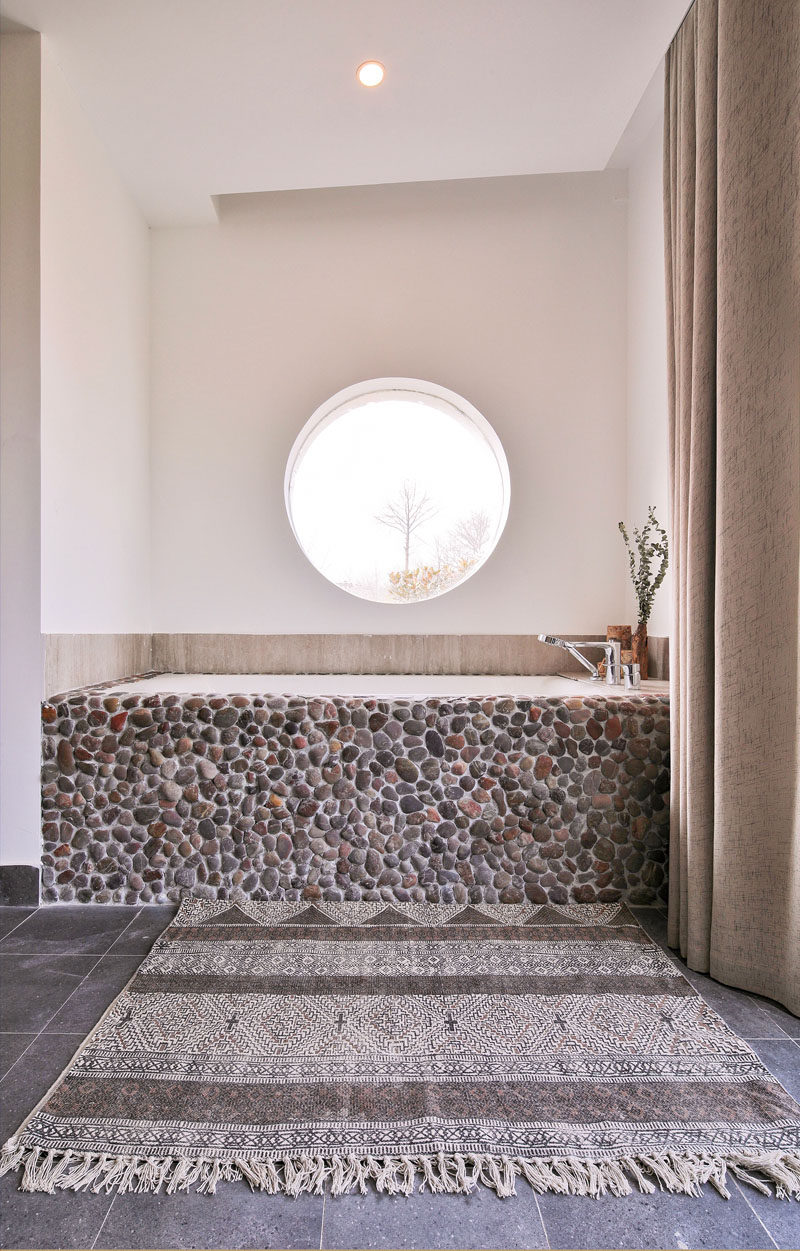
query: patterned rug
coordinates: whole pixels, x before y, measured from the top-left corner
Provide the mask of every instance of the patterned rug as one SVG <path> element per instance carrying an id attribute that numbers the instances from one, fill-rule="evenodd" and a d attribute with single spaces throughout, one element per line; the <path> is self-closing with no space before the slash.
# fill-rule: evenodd
<path id="1" fill-rule="evenodd" d="M 536 1190 L 595 1196 L 661 1189 L 693 1194 L 708 1180 L 726 1195 L 726 1172 L 778 1197 L 800 1196 L 800 1109 L 742 1040 L 708 1007 L 622 905 L 460 905 L 357 903 L 213 903 L 189 898 L 46 1098 L 2 1150 L 2 1171 L 23 1167 L 21 1190 L 214 1192 L 217 1182 L 244 1177 L 254 1189 L 284 1193 L 364 1191 L 370 1181 L 385 1193 L 468 1192 L 481 1183 L 508 1197 L 521 1176 Z"/>

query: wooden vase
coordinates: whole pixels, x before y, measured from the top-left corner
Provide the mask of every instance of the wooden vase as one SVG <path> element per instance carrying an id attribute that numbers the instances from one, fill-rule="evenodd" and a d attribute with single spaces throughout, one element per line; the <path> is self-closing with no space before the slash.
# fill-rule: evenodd
<path id="1" fill-rule="evenodd" d="M 640 666 L 640 679 L 643 681 L 648 679 L 648 639 L 646 623 L 640 621 L 633 634 L 632 639 L 633 662 Z"/>
<path id="2" fill-rule="evenodd" d="M 618 642 L 622 653 L 632 650 L 632 631 L 630 625 L 607 625 L 606 640 Z"/>

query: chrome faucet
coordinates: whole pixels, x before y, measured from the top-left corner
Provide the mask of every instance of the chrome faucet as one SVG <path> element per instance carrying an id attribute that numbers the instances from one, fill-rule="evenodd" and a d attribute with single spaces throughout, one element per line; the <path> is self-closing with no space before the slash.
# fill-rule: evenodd
<path id="1" fill-rule="evenodd" d="M 621 646 L 618 640 L 579 641 L 573 642 L 553 635 L 539 634 L 538 639 L 545 644 L 563 649 L 588 670 L 592 681 L 603 681 L 597 667 L 588 658 L 581 654 L 580 648 L 600 648 L 604 651 L 606 666 L 605 682 L 609 685 L 618 685 L 621 681 Z"/>

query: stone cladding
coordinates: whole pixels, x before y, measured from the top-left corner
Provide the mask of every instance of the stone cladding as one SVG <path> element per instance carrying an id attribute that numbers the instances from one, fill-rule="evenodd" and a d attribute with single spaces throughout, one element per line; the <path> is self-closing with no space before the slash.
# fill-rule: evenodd
<path id="1" fill-rule="evenodd" d="M 638 905 L 665 898 L 669 823 L 669 701 L 667 697 L 609 697 L 414 699 L 318 698 L 259 695 L 137 695 L 97 689 L 60 696 L 42 705 L 43 900 L 141 904 L 177 900 L 186 893 L 211 898 L 522 902 L 628 901 Z"/>

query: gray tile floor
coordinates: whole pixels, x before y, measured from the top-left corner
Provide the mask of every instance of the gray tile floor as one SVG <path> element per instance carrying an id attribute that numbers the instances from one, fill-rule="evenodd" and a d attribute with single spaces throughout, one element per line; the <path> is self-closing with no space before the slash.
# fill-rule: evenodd
<path id="1" fill-rule="evenodd" d="M 94 1195 L 62 1193 L 57 1196 L 20 1194 L 16 1177 L 8 1175 L 0 1181 L 0 1245 L 6 1248 L 563 1248 L 800 1248 L 800 1203 L 761 1198 L 756 1192 L 734 1185 L 728 1202 L 708 1187 L 700 1200 L 660 1193 L 598 1200 L 535 1194 L 522 1183 L 516 1199 L 499 1200 L 486 1189 L 469 1197 L 420 1194 L 406 1200 L 370 1194 L 336 1198 L 307 1196 L 295 1200 L 252 1193 L 244 1183 L 223 1184 L 215 1196 Z M 39 909 L 0 908 L 0 1141 L 4 1141 L 58 1077 L 85 1036 L 124 985 L 172 914 L 172 908 L 75 907 Z M 754 1048 L 786 1088 L 800 1100 L 800 1021 L 772 1002 L 724 987 L 686 968 L 672 955 L 701 994 Z M 655 909 L 634 910 L 654 940 L 665 946 L 666 919 Z"/>

